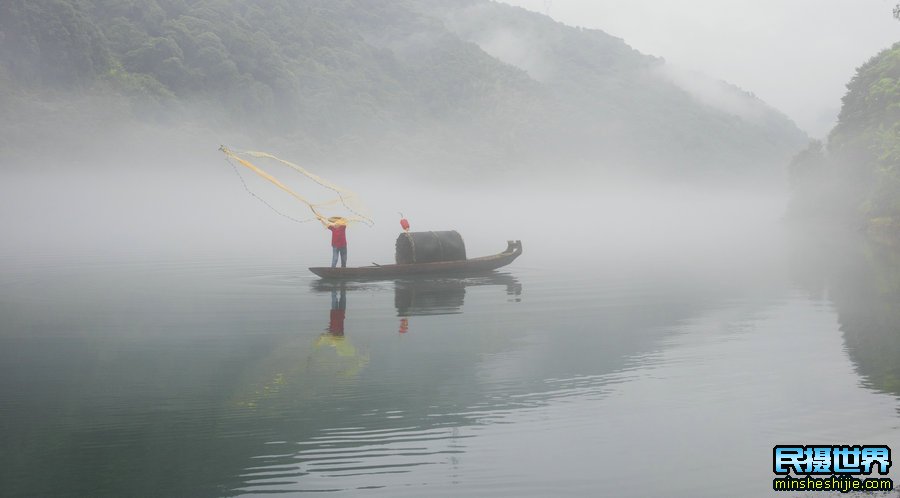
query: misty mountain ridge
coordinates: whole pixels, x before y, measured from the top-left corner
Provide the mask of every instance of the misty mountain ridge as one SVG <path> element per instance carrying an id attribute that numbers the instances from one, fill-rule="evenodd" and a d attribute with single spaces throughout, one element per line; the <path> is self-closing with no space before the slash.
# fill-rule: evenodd
<path id="1" fill-rule="evenodd" d="M 780 165 L 806 142 L 806 136 L 789 119 L 746 92 L 725 83 L 671 67 L 661 59 L 642 54 L 603 31 L 566 26 L 540 14 L 488 0 L 366 2 L 362 0 L 275 0 L 259 4 L 232 0 L 11 0 L 0 5 L 0 104 L 13 118 L 0 135 L 0 146 L 12 149 L 27 146 L 28 136 L 47 135 L 48 122 L 100 128 L 113 117 L 171 127 L 187 123 L 290 154 L 294 158 L 325 163 L 403 164 L 449 171 L 528 171 L 549 165 L 609 171 L 634 170 L 682 176 L 777 174 Z M 105 94 L 113 104 L 98 106 L 92 95 Z"/>

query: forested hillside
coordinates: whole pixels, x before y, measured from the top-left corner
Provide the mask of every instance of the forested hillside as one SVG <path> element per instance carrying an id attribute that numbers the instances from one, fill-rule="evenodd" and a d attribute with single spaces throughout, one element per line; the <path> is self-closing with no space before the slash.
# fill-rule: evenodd
<path id="1" fill-rule="evenodd" d="M 837 124 L 830 134 L 826 144 L 815 142 L 793 159 L 790 170 L 794 193 L 791 214 L 798 218 L 819 218 L 851 223 L 882 235 L 900 233 L 900 43 L 880 53 L 861 66 L 849 83 Z"/>
<path id="2" fill-rule="evenodd" d="M 166 126 L 186 123 L 244 133 L 254 144 L 290 144 L 300 156 L 319 159 L 332 158 L 449 166 L 462 164 L 508 169 L 552 163 L 599 168 L 661 169 L 673 174 L 746 173 L 778 164 L 800 147 L 806 138 L 788 119 L 745 92 L 724 83 L 672 72 L 663 60 L 643 55 L 603 32 L 565 26 L 539 14 L 485 0 L 426 1 L 306 0 L 8 0 L 0 3 L 0 106 L 13 118 L 0 127 L 0 147 L 24 147 L 31 130 L 42 130 L 45 123 L 90 120 L 94 111 L 105 120 L 111 115 Z M 97 110 L 97 95 L 114 102 Z"/>

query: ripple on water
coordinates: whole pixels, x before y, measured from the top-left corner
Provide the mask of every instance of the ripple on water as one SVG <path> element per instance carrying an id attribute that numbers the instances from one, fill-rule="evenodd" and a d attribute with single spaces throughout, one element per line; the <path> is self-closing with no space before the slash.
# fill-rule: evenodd
<path id="1" fill-rule="evenodd" d="M 281 452 L 254 456 L 254 466 L 245 468 L 241 476 L 244 483 L 239 492 L 256 493 L 277 489 L 288 492 L 315 491 L 330 491 L 352 489 L 375 489 L 385 486 L 371 481 L 378 476 L 409 473 L 423 466 L 449 463 L 452 456 L 464 453 L 462 440 L 473 436 L 460 434 L 456 428 L 424 428 L 412 426 L 384 429 L 368 429 L 361 427 L 344 427 L 321 430 L 319 435 L 294 443 L 273 443 Z M 289 481 L 285 478 L 296 478 Z"/>

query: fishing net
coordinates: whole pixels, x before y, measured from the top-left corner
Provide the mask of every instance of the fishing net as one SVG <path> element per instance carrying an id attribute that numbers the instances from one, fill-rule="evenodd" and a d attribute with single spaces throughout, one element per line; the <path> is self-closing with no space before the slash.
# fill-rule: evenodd
<path id="1" fill-rule="evenodd" d="M 221 145 L 219 150 L 223 152 L 247 191 L 278 214 L 299 223 L 318 220 L 325 221 L 329 218 L 340 217 L 350 223 L 357 222 L 372 226 L 374 222 L 357 195 L 351 191 L 338 186 L 298 165 L 276 157 L 270 153 L 251 151 L 236 151 Z M 254 174 L 247 175 L 248 170 Z M 269 171 L 277 171 L 277 175 Z M 294 201 L 301 201 L 299 205 Z"/>

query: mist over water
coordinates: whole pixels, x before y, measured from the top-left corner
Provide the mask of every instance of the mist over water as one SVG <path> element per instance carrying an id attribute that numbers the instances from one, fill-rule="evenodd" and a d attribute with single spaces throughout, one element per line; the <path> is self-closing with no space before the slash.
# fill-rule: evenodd
<path id="1" fill-rule="evenodd" d="M 881 388 L 879 368 L 866 355 L 868 341 L 881 341 L 878 350 L 894 347 L 894 339 L 863 331 L 864 343 L 847 345 L 838 312 L 861 303 L 832 302 L 810 287 L 824 267 L 807 264 L 811 253 L 838 262 L 848 253 L 799 244 L 782 221 L 785 196 L 780 189 L 735 188 L 555 172 L 556 166 L 526 177 L 464 177 L 435 182 L 353 168 L 303 166 L 360 195 L 376 221 L 374 228 L 355 223 L 348 229 L 350 264 L 391 263 L 401 210 L 416 231 L 457 229 L 465 238 L 469 258 L 500 252 L 510 238 L 523 241 L 524 255 L 499 273 L 483 277 L 329 284 L 305 270 L 330 262 L 329 233 L 316 222 L 298 224 L 280 216 L 247 193 L 233 169 L 210 142 L 185 154 L 131 155 L 124 143 L 117 161 L 11 169 L 2 185 L 2 245 L 0 389 L 5 447 L 30 447 L 26 452 L 5 452 L 0 467 L 12 470 L 12 489 L 121 495 L 152 487 L 165 494 L 211 495 L 314 491 L 388 496 L 587 493 L 613 486 L 617 495 L 758 496 L 769 494 L 771 446 L 790 440 L 896 443 L 896 392 Z M 268 202 L 301 218 L 306 208 L 262 191 Z M 709 475 L 724 445 L 730 448 L 735 468 Z M 37 461 L 59 469 L 54 480 L 40 480 Z M 642 468 L 649 452 L 670 464 Z M 347 310 L 337 335 L 333 310 Z M 241 171 L 252 190 L 266 188 Z M 865 422 L 849 428 L 847 418 Z"/>
<path id="2" fill-rule="evenodd" d="M 0 496 L 482 496 L 771 497 L 773 445 L 899 444 L 900 257 L 851 230 L 805 226 L 784 216 L 790 197 L 785 162 L 807 137 L 790 119 L 745 89 L 665 63 L 600 30 L 576 28 L 497 2 L 294 2 L 246 3 L 82 1 L 0 5 L 0 53 L 0 106 L 10 117 L 0 131 Z M 513 263 L 487 274 L 356 281 L 321 280 L 307 269 L 331 263 L 330 234 L 305 205 L 217 150 L 221 147 L 270 152 L 357 194 L 375 224 L 348 226 L 349 266 L 394 263 L 401 212 L 415 232 L 457 230 L 470 258 L 496 254 L 518 239 L 524 251 Z M 329 201 L 337 194 L 280 165 L 252 160 L 329 215 L 352 215 Z M 64 65 L 46 55 L 67 48 Z M 78 15 L 59 17 L 59 5 Z"/>
<path id="3" fill-rule="evenodd" d="M 768 244 L 784 211 L 785 195 L 781 187 L 738 187 L 714 183 L 694 185 L 638 177 L 619 178 L 552 165 L 524 175 L 459 175 L 430 180 L 417 175 L 371 171 L 364 163 L 345 166 L 301 164 L 327 180 L 357 193 L 376 223 L 371 227 L 356 222 L 348 231 L 352 261 L 357 265 L 392 262 L 401 211 L 412 223 L 412 231 L 457 230 L 464 236 L 470 257 L 495 253 L 504 248 L 506 240 L 523 239 L 531 264 L 557 265 L 601 264 L 612 260 L 671 259 L 672 264 L 689 263 L 691 252 L 759 254 L 759 248 Z M 51 256 L 55 258 L 126 259 L 225 257 L 252 257 L 260 261 L 293 259 L 299 269 L 329 260 L 329 235 L 313 218 L 308 208 L 245 168 L 230 165 L 213 142 L 198 142 L 181 149 L 167 143 L 111 146 L 101 155 L 85 155 L 68 164 L 59 156 L 30 165 L 8 165 L 2 188 L 2 224 L 6 234 L 0 248 L 7 257 Z M 265 166 L 269 172 L 314 201 L 335 195 L 291 171 Z M 280 213 L 306 222 L 297 224 Z"/>

